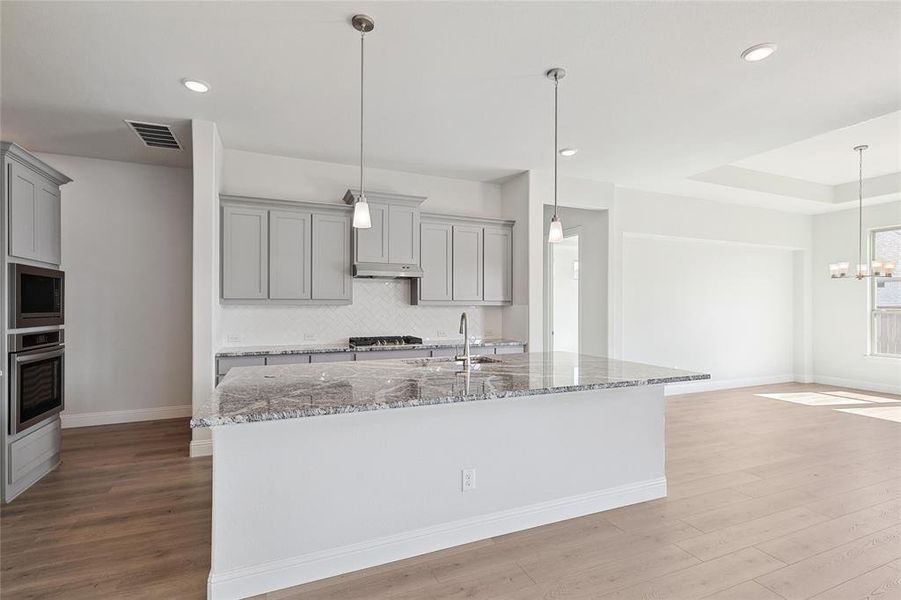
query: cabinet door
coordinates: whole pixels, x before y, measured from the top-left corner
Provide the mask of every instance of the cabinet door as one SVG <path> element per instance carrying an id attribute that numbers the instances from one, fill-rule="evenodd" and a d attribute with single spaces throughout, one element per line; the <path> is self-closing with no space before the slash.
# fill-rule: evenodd
<path id="1" fill-rule="evenodd" d="M 312 219 L 312 298 L 318 300 L 352 300 L 352 290 L 350 244 L 351 217 L 349 215 L 313 214 Z"/>
<path id="2" fill-rule="evenodd" d="M 311 213 L 269 210 L 269 299 L 311 299 Z"/>
<path id="3" fill-rule="evenodd" d="M 479 226 L 461 225 L 453 225 L 453 301 L 481 301 L 483 296 L 483 228 Z"/>
<path id="4" fill-rule="evenodd" d="M 268 297 L 268 211 L 265 209 L 225 206 L 222 215 L 222 249 L 223 299 L 262 299 Z"/>
<path id="5" fill-rule="evenodd" d="M 16 162 L 9 161 L 8 165 L 9 183 L 8 191 L 9 199 L 9 254 L 18 257 L 32 259 L 37 259 L 37 253 L 35 231 L 37 197 L 40 192 L 40 176 Z"/>
<path id="6" fill-rule="evenodd" d="M 367 262 L 384 263 L 388 262 L 389 248 L 388 244 L 389 234 L 389 209 L 387 204 L 375 202 L 369 202 L 369 207 L 372 227 L 365 229 L 355 229 L 355 262 Z"/>
<path id="7" fill-rule="evenodd" d="M 419 283 L 420 299 L 434 301 L 449 301 L 453 299 L 453 262 L 452 257 L 453 245 L 451 225 L 438 223 L 421 223 L 421 261 L 420 265 L 423 273 Z"/>
<path id="8" fill-rule="evenodd" d="M 389 205 L 389 220 L 388 235 L 389 245 L 389 262 L 396 264 L 417 264 L 419 260 L 419 208 L 397 205 Z"/>
<path id="9" fill-rule="evenodd" d="M 58 185 L 40 176 L 35 199 L 35 230 L 34 234 L 35 240 L 36 258 L 41 261 L 59 265 L 61 258 L 60 247 L 61 237 L 60 220 L 60 191 Z"/>
<path id="10" fill-rule="evenodd" d="M 485 302 L 512 302 L 512 229 L 508 227 L 485 226 L 484 231 L 484 298 Z"/>

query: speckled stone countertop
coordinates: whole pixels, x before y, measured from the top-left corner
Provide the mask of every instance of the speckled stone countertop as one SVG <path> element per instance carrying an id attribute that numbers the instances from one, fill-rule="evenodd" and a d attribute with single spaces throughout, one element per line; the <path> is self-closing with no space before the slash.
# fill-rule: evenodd
<path id="1" fill-rule="evenodd" d="M 447 359 L 388 360 L 318 364 L 281 365 L 232 368 L 214 392 L 209 402 L 195 412 L 190 425 L 195 428 L 326 415 L 564 392 L 650 385 L 708 379 L 710 375 L 605 358 L 559 352 L 491 356 L 473 364 L 467 373 L 463 366 Z"/>
<path id="2" fill-rule="evenodd" d="M 216 357 L 233 357 L 275 355 L 308 354 L 336 352 L 359 352 L 422 349 L 449 348 L 463 347 L 463 339 L 458 340 L 424 340 L 422 344 L 387 346 L 378 346 L 351 348 L 348 343 L 340 344 L 310 344 L 234 347 L 223 348 L 216 353 Z M 516 340 L 496 338 L 486 338 L 471 341 L 471 347 L 498 346 L 525 346 L 524 342 Z"/>

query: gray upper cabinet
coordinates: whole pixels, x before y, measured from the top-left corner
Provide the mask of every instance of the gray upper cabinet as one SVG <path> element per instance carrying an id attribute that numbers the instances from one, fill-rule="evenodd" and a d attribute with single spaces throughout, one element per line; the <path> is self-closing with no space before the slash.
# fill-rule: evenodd
<path id="1" fill-rule="evenodd" d="M 414 265 L 419 263 L 419 256 L 420 216 L 418 207 L 396 204 L 391 204 L 388 211 L 389 221 L 389 243 L 388 262 L 395 264 L 407 264 Z"/>
<path id="2" fill-rule="evenodd" d="M 35 232 L 36 208 L 38 200 L 40 175 L 15 162 L 11 162 L 9 166 L 9 253 L 14 256 L 29 259 L 37 259 L 36 237 Z"/>
<path id="3" fill-rule="evenodd" d="M 269 298 L 285 300 L 305 300 L 311 298 L 311 283 L 312 213 L 278 210 L 269 210 Z"/>
<path id="4" fill-rule="evenodd" d="M 479 226 L 467 225 L 453 225 L 453 300 L 458 301 L 483 301 L 483 228 Z"/>
<path id="5" fill-rule="evenodd" d="M 419 299 L 426 301 L 453 301 L 453 256 L 452 224 L 442 223 L 423 222 L 421 226 L 421 266 L 423 275 L 418 282 L 419 290 Z"/>
<path id="6" fill-rule="evenodd" d="M 385 203 L 374 201 L 368 201 L 372 227 L 365 229 L 355 229 L 355 263 L 387 263 L 389 254 L 389 206 Z"/>
<path id="7" fill-rule="evenodd" d="M 223 299 L 266 299 L 269 293 L 268 282 L 268 209 L 238 206 L 224 206 L 222 213 L 222 259 Z"/>
<path id="8" fill-rule="evenodd" d="M 16 145 L 4 142 L 0 145 L 7 183 L 5 192 L 8 196 L 9 214 L 9 254 L 13 257 L 57 265 L 61 263 L 61 201 L 60 186 L 72 180 Z"/>
<path id="9" fill-rule="evenodd" d="M 484 301 L 489 302 L 512 302 L 512 277 L 513 265 L 512 242 L 512 228 L 500 226 L 486 226 L 483 233 L 484 237 Z"/>
<path id="10" fill-rule="evenodd" d="M 411 281 L 411 304 L 454 305 L 504 305 L 512 303 L 513 278 L 513 221 L 493 218 L 466 217 L 429 213 L 421 216 L 420 237 L 420 264 L 423 276 Z"/>
<path id="11" fill-rule="evenodd" d="M 351 254 L 351 216 L 347 214 L 313 214 L 312 221 L 313 242 L 312 249 L 312 296 L 314 300 L 350 301 L 352 297 Z"/>
<path id="12" fill-rule="evenodd" d="M 61 261 L 61 198 L 59 186 L 41 177 L 36 197 L 35 208 L 35 244 L 37 251 L 37 260 L 58 265 Z"/>
<path id="13" fill-rule="evenodd" d="M 228 303 L 347 304 L 352 300 L 351 257 L 351 212 L 346 206 L 303 202 L 293 202 L 222 195 L 221 252 L 222 276 L 222 299 Z"/>

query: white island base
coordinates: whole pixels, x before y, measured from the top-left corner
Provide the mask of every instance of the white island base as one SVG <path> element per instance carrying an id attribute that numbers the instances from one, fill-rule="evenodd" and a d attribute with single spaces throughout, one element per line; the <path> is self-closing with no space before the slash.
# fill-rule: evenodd
<path id="1" fill-rule="evenodd" d="M 218 600 L 251 596 L 495 536 L 665 496 L 663 385 L 583 391 L 239 424 L 212 428 L 214 449 L 212 558 L 207 597 Z M 462 491 L 462 469 L 475 469 L 475 490 Z"/>

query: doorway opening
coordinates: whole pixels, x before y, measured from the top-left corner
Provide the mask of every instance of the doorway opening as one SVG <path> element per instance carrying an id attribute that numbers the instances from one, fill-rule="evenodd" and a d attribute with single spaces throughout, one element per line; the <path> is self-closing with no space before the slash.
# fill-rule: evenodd
<path id="1" fill-rule="evenodd" d="M 579 332 L 580 304 L 579 276 L 580 260 L 578 231 L 564 231 L 564 239 L 560 242 L 550 245 L 549 263 L 551 288 L 550 293 L 551 315 L 550 331 L 552 350 L 578 353 L 580 346 Z"/>

